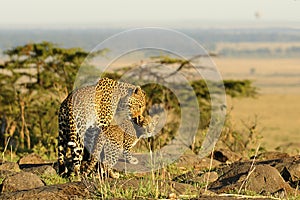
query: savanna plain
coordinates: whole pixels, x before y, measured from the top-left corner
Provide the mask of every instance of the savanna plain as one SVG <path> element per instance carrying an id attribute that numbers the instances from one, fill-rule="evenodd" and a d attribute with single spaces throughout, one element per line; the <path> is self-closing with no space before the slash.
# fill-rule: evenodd
<path id="1" fill-rule="evenodd" d="M 258 88 L 258 95 L 253 98 L 227 98 L 228 109 L 231 114 L 233 122 L 239 129 L 243 129 L 245 124 L 250 121 L 257 120 L 259 128 L 258 129 L 262 137 L 261 144 L 269 150 L 299 150 L 300 142 L 300 106 L 299 102 L 300 96 L 300 58 L 214 58 L 219 70 L 222 75 L 223 79 L 247 79 L 252 80 L 254 85 Z"/>

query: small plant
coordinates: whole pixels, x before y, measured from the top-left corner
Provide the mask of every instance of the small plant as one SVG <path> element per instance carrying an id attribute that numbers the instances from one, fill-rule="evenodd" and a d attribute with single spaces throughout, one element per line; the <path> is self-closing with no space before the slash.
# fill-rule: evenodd
<path id="1" fill-rule="evenodd" d="M 224 127 L 218 145 L 224 146 L 230 150 L 234 152 L 239 152 L 243 155 L 247 157 L 251 157 L 256 152 L 256 148 L 260 142 L 262 138 L 257 117 L 256 116 L 254 120 L 247 122 L 243 122 L 244 128 L 240 130 L 237 129 L 232 123 L 231 117 L 229 111 L 226 118 Z M 259 151 L 262 151 L 263 149 L 264 148 L 260 147 Z"/>
<path id="2" fill-rule="evenodd" d="M 69 182 L 68 179 L 63 178 L 58 175 L 41 175 L 40 178 L 44 181 L 46 185 L 50 185 L 61 184 Z"/>

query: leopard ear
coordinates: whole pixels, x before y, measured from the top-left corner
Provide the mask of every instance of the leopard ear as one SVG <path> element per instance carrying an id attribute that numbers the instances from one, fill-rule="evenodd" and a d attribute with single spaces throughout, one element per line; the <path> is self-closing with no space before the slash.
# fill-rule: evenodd
<path id="1" fill-rule="evenodd" d="M 139 94 L 141 90 L 141 89 L 138 85 L 134 90 L 135 95 L 136 94 Z"/>

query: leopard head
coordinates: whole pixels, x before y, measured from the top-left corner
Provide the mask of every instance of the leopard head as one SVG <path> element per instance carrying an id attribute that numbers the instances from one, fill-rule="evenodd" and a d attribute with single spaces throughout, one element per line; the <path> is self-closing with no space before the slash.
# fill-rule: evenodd
<path id="1" fill-rule="evenodd" d="M 142 115 L 145 110 L 146 106 L 146 97 L 145 93 L 140 87 L 136 87 L 133 91 L 128 101 L 129 108 L 130 110 L 131 118 L 133 118 L 137 120 L 137 121 L 141 120 L 139 119 L 144 117 Z"/>

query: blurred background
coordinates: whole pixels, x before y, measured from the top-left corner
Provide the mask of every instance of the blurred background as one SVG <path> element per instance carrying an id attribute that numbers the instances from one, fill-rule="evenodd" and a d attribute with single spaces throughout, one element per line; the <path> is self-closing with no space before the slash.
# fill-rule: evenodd
<path id="1" fill-rule="evenodd" d="M 263 147 L 269 150 L 285 150 L 291 147 L 299 149 L 300 145 L 300 51 L 300 0 L 252 0 L 247 1 L 229 0 L 225 1 L 207 0 L 174 1 L 168 0 L 161 1 L 157 0 L 147 1 L 134 0 L 118 1 L 114 0 L 110 1 L 90 0 L 86 1 L 30 0 L 25 1 L 9 0 L 1 0 L 0 25 L 0 65 L 4 66 L 7 61 L 11 59 L 7 53 L 8 50 L 31 43 L 51 42 L 62 48 L 80 48 L 85 52 L 89 52 L 98 44 L 112 35 L 131 28 L 153 26 L 173 29 L 181 32 L 193 38 L 209 52 L 214 55 L 213 60 L 216 64 L 224 80 L 250 80 L 257 89 L 258 94 L 250 98 L 241 98 L 228 95 L 227 100 L 227 107 L 230 114 L 231 124 L 240 133 L 251 130 L 255 130 Z M 2 122 L 2 129 L 12 130 L 13 124 L 4 126 Z M 47 134 L 55 134 L 55 128 L 48 128 Z M 132 64 L 130 60 L 123 60 L 124 66 Z M 21 125 L 17 129 L 26 133 L 26 128 Z M 0 74 L 6 74 L 5 67 L 1 67 Z M 23 105 L 19 103 L 20 109 L 14 112 L 20 113 Z M 15 120 L 24 120 L 21 115 Z M 2 109 L 0 114 L 4 116 L 5 110 Z"/>

